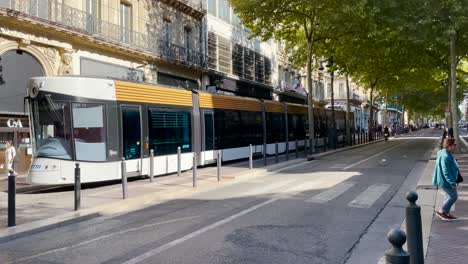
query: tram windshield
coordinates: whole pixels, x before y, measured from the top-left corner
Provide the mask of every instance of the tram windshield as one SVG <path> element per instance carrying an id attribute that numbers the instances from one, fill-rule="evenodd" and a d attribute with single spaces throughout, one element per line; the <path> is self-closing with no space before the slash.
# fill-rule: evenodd
<path id="1" fill-rule="evenodd" d="M 31 102 L 32 110 L 32 117 L 34 126 L 33 135 L 35 142 L 35 150 L 34 152 L 36 157 L 45 157 L 65 159 L 72 159 L 71 141 L 70 103 L 66 102 L 54 101 L 51 97 L 47 95 Z"/>

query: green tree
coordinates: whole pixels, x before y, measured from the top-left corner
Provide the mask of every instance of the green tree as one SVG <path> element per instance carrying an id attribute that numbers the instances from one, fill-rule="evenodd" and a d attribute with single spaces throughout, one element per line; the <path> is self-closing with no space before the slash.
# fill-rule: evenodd
<path id="1" fill-rule="evenodd" d="M 310 144 L 314 147 L 313 107 L 312 78 L 312 74 L 314 59 L 314 46 L 319 42 L 329 38 L 329 34 L 340 25 L 334 20 L 344 5 L 343 1 L 333 0 L 321 0 L 315 1 L 303 0 L 228 0 L 246 27 L 251 29 L 254 36 L 257 36 L 265 40 L 274 38 L 278 40 L 285 41 L 289 47 L 295 46 L 297 51 L 295 54 L 298 62 L 305 59 L 305 64 L 307 79 L 309 115 L 309 136 Z"/>

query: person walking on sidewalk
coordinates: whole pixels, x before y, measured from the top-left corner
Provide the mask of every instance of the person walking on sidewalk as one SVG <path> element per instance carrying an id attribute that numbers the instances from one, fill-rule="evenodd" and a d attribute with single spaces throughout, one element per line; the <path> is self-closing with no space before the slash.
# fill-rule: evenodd
<path id="1" fill-rule="evenodd" d="M 457 218 L 450 213 L 451 208 L 458 198 L 457 187 L 457 181 L 456 181 L 459 171 L 457 163 L 453 155 L 456 149 L 455 139 L 451 138 L 446 138 L 443 145 L 443 149 L 438 152 L 436 161 L 436 165 L 432 181 L 434 186 L 441 187 L 443 191 L 445 196 L 444 200 L 443 205 L 435 214 L 443 220 L 453 220 Z"/>
<path id="2" fill-rule="evenodd" d="M 9 140 L 7 141 L 6 142 L 6 149 L 5 156 L 7 173 L 9 174 L 11 172 L 15 175 L 17 174 L 14 169 L 14 162 L 16 155 L 16 151 L 12 143 L 13 142 Z"/>

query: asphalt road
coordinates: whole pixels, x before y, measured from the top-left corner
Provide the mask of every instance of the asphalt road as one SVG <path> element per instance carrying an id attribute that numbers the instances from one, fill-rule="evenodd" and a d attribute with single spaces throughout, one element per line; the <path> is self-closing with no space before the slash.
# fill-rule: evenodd
<path id="1" fill-rule="evenodd" d="M 425 130 L 414 134 L 412 138 L 400 138 L 339 153 L 276 173 L 248 179 L 213 190 L 197 193 L 185 199 L 175 200 L 136 212 L 107 218 L 103 217 L 63 227 L 6 243 L 0 245 L 0 263 L 219 263 L 344 263 L 361 236 L 401 186 L 406 177 L 418 161 L 428 158 L 434 146 L 434 139 L 417 137 L 439 136 L 439 130 Z"/>

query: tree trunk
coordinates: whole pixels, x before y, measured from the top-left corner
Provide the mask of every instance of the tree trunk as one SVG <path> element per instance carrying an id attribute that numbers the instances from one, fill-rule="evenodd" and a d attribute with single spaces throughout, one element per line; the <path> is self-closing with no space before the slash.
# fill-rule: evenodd
<path id="1" fill-rule="evenodd" d="M 349 78 L 347 73 L 346 76 L 346 141 L 348 145 L 351 145 L 351 130 L 350 123 L 351 125 L 350 118 L 350 95 Z"/>
<path id="2" fill-rule="evenodd" d="M 456 37 L 457 39 L 456 31 L 452 30 L 450 33 L 450 51 L 451 69 L 450 73 L 451 79 L 451 112 L 452 119 L 453 135 L 457 143 L 457 150 L 459 153 L 460 149 L 459 132 L 458 126 L 457 103 L 456 92 L 457 88 L 456 79 L 457 57 L 456 44 Z"/>
<path id="3" fill-rule="evenodd" d="M 314 126 L 313 103 L 313 91 L 312 82 L 313 84 L 312 77 L 312 46 L 313 44 L 311 39 L 308 39 L 308 43 L 307 44 L 308 48 L 307 57 L 307 81 L 308 95 L 307 93 L 308 101 L 308 116 L 309 138 L 309 144 L 310 148 L 309 149 L 311 154 L 315 152 L 314 131 Z"/>
<path id="4" fill-rule="evenodd" d="M 372 141 L 373 139 L 373 125 L 374 121 L 373 112 L 373 103 L 374 97 L 373 99 L 374 86 L 371 86 L 370 93 L 370 111 L 369 120 L 368 129 L 369 141 Z"/>

